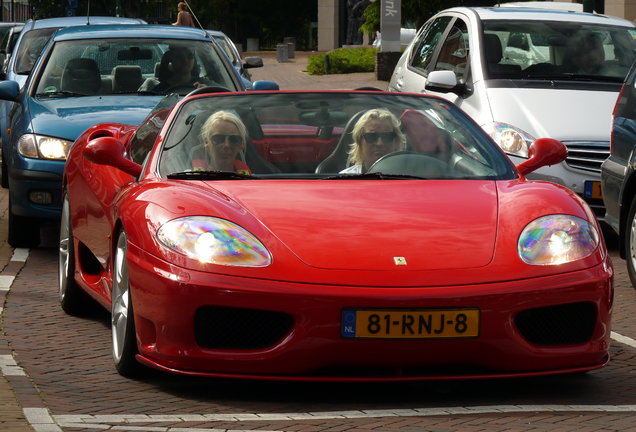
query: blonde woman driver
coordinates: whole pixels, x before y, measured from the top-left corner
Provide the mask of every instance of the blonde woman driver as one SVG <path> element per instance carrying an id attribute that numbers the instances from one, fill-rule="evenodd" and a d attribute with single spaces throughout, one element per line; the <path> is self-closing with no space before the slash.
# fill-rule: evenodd
<path id="1" fill-rule="evenodd" d="M 203 141 L 205 150 L 205 159 L 193 159 L 193 169 L 198 170 L 223 171 L 235 172 L 243 174 L 251 174 L 249 167 L 241 160 L 241 156 L 246 150 L 247 131 L 245 126 L 238 116 L 230 112 L 224 111 L 218 111 L 209 117 L 202 126 L 201 133 L 201 137 Z"/>
<path id="2" fill-rule="evenodd" d="M 400 124 L 398 119 L 389 111 L 385 109 L 371 109 L 363 114 L 354 127 L 352 133 L 354 142 L 351 145 L 349 152 L 348 163 L 349 167 L 340 172 L 353 174 L 364 173 L 380 158 L 389 153 L 405 149 L 405 139 L 403 134 L 400 129 Z"/>

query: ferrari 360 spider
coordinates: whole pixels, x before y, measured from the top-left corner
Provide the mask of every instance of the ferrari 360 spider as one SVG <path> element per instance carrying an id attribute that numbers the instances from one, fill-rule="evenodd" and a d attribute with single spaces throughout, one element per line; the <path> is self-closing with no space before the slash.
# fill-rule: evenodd
<path id="1" fill-rule="evenodd" d="M 138 126 L 104 123 L 89 128 L 74 143 L 65 166 L 59 254 L 59 294 L 62 308 L 71 315 L 84 312 L 90 297 L 112 312 L 112 354 L 118 372 L 131 377 L 145 366 L 179 374 L 278 380 L 373 381 L 511 377 L 583 372 L 602 367 L 608 362 L 613 290 L 613 271 L 598 223 L 587 204 L 572 191 L 552 183 L 526 180 L 526 175 L 542 166 L 558 163 L 567 156 L 562 142 L 547 138 L 536 139 L 527 160 L 515 167 L 489 136 L 454 104 L 436 97 L 365 90 L 229 92 L 211 88 L 196 91 L 182 99 L 168 97 Z"/>

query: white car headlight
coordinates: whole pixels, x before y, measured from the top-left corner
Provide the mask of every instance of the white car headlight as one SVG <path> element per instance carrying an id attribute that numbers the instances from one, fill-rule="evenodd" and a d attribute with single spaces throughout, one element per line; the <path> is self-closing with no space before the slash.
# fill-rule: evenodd
<path id="1" fill-rule="evenodd" d="M 203 216 L 192 216 L 172 220 L 166 223 L 158 230 L 157 237 L 160 243 L 179 254 L 185 255 L 200 262 L 229 266 L 252 267 L 265 267 L 271 264 L 272 260 L 270 253 L 260 241 L 245 229 L 231 222 L 218 218 Z"/>
<path id="2" fill-rule="evenodd" d="M 58 138 L 33 134 L 25 134 L 20 137 L 17 144 L 18 152 L 23 156 L 29 158 L 59 160 L 66 160 L 69 151 L 73 142 L 71 141 Z"/>
<path id="3" fill-rule="evenodd" d="M 518 246 L 518 254 L 525 263 L 532 265 L 555 265 L 567 263 L 587 257 L 595 251 L 599 244 L 599 234 L 594 225 L 583 219 L 569 215 L 549 215 L 534 220 L 526 226 L 519 237 Z"/>
<path id="4" fill-rule="evenodd" d="M 535 139 L 523 130 L 516 128 L 508 124 L 498 122 L 494 122 L 483 126 L 483 128 L 506 153 L 521 157 L 528 158 L 528 150 L 531 144 Z"/>

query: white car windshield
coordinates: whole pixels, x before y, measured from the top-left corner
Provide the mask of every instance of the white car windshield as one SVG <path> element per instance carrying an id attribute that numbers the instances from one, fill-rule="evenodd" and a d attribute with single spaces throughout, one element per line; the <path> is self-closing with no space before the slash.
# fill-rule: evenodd
<path id="1" fill-rule="evenodd" d="M 606 26 L 595 24 L 568 22 L 507 20 L 503 21 L 489 21 L 483 21 L 483 34 L 485 73 L 486 78 L 520 78 L 575 79 L 586 78 L 590 79 L 622 82 L 635 58 L 634 51 L 636 47 L 636 29 L 625 27 Z"/>

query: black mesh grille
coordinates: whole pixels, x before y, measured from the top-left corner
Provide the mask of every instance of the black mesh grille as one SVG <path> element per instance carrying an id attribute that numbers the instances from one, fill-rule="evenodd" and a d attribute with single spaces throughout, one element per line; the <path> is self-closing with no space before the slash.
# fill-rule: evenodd
<path id="1" fill-rule="evenodd" d="M 566 163 L 571 167 L 593 172 L 600 173 L 602 163 L 609 155 L 610 150 L 609 146 L 609 142 L 565 142 L 568 152 Z"/>
<path id="2" fill-rule="evenodd" d="M 273 345 L 289 332 L 293 324 L 293 318 L 285 313 L 261 310 L 207 306 L 199 309 L 195 317 L 195 335 L 198 345 L 205 348 L 226 349 L 262 349 Z"/>
<path id="3" fill-rule="evenodd" d="M 530 342 L 537 345 L 566 345 L 584 343 L 590 339 L 594 330 L 597 318 L 597 313 L 595 305 L 589 302 L 581 302 L 527 310 L 519 313 L 515 319 L 515 324 L 524 337 Z"/>

